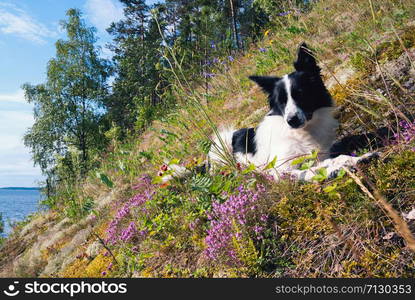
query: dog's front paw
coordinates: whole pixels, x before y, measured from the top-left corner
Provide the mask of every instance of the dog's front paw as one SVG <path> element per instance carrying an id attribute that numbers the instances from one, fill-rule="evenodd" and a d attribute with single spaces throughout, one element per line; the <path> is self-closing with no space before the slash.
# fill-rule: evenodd
<path id="1" fill-rule="evenodd" d="M 371 152 L 358 157 L 345 155 L 341 155 L 337 157 L 333 160 L 333 163 L 329 166 L 328 170 L 329 178 L 336 178 L 341 169 L 345 168 L 345 167 L 353 169 L 359 164 L 366 164 L 380 157 L 380 152 Z"/>
<path id="2" fill-rule="evenodd" d="M 358 161 L 357 161 L 360 165 L 360 163 L 365 164 L 370 163 L 370 162 L 379 158 L 381 153 L 379 152 L 370 152 L 356 158 L 358 158 Z"/>

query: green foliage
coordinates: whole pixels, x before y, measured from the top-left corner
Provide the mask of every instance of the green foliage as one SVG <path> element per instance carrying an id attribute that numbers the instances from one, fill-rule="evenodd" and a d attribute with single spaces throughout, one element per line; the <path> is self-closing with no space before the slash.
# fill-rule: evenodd
<path id="1" fill-rule="evenodd" d="M 250 1 L 192 1 L 170 0 L 149 7 L 142 1 L 123 0 L 125 18 L 111 25 L 108 31 L 114 38 L 114 42 L 111 46 L 115 53 L 114 60 L 117 74 L 113 86 L 113 94 L 105 101 L 108 112 L 107 118 L 116 124 L 125 134 L 128 130 L 141 131 L 148 127 L 151 121 L 162 118 L 175 105 L 177 93 L 183 92 L 181 82 L 191 82 L 203 86 L 205 98 L 209 98 L 210 78 L 220 74 L 234 59 L 233 55 L 247 46 L 249 42 L 257 36 L 267 17 Z"/>
<path id="2" fill-rule="evenodd" d="M 212 179 L 206 176 L 202 176 L 200 175 L 192 178 L 192 182 L 190 183 L 191 189 L 195 191 L 208 192 L 210 187 L 212 186 Z"/>
<path id="3" fill-rule="evenodd" d="M 264 170 L 273 169 L 274 169 L 277 161 L 277 156 L 275 156 L 273 160 L 269 163 L 268 163 L 264 169 Z"/>
<path id="4" fill-rule="evenodd" d="M 28 131 L 24 138 L 25 145 L 31 148 L 34 163 L 39 166 L 50 182 L 65 180 L 73 181 L 86 175 L 87 171 L 92 167 L 91 160 L 95 152 L 102 150 L 105 145 L 105 140 L 102 133 L 101 113 L 100 109 L 107 94 L 107 87 L 106 80 L 112 72 L 108 61 L 99 57 L 99 51 L 93 46 L 96 41 L 95 34 L 95 29 L 86 27 L 79 11 L 71 8 L 67 13 L 68 21 L 62 21 L 61 25 L 66 32 L 68 40 L 59 40 L 56 44 L 56 57 L 49 61 L 47 69 L 47 79 L 45 83 L 37 85 L 25 84 L 23 87 L 27 101 L 34 104 L 34 113 L 35 123 Z"/>
<path id="5" fill-rule="evenodd" d="M 321 182 L 327 179 L 328 177 L 327 169 L 325 168 L 321 168 L 316 171 L 316 175 L 314 176 L 313 176 L 312 180 L 316 181 Z"/>
<path id="6" fill-rule="evenodd" d="M 112 182 L 111 179 L 105 174 L 100 172 L 96 172 L 97 179 L 98 177 L 104 185 L 105 184 L 107 187 L 111 188 L 115 187 L 114 186 L 113 180 Z M 123 169 L 122 165 L 121 168 L 122 169 Z"/>
<path id="7" fill-rule="evenodd" d="M 95 205 L 93 198 L 89 197 L 85 197 L 85 198 L 78 195 L 72 191 L 67 191 L 66 196 L 65 203 L 64 212 L 67 217 L 75 219 L 79 219 L 86 216 L 92 212 Z"/>
<path id="8" fill-rule="evenodd" d="M 148 126 L 151 121 L 160 116 L 168 105 L 168 84 L 162 66 L 166 65 L 160 52 L 162 38 L 157 24 L 154 19 L 149 19 L 149 8 L 144 1 L 138 1 L 122 0 L 125 7 L 124 12 L 126 18 L 112 24 L 108 31 L 114 37 L 114 43 L 110 46 L 115 53 L 114 60 L 117 75 L 114 82 L 112 95 L 106 99 L 106 106 L 108 110 L 107 118 L 118 125 L 125 136 L 127 130 L 136 130 L 140 131 Z M 163 30 L 163 24 L 160 29 Z"/>
<path id="9" fill-rule="evenodd" d="M 293 160 L 291 163 L 292 166 L 296 166 L 299 165 L 299 169 L 302 170 L 306 170 L 310 168 L 316 163 L 318 155 L 318 151 L 314 151 L 309 155 L 307 155 L 299 157 Z"/>

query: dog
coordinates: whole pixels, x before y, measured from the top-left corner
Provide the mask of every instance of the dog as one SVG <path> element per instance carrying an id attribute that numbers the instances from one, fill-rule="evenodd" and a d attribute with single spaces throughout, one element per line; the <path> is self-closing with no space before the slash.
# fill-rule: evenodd
<path id="1" fill-rule="evenodd" d="M 338 122 L 333 116 L 333 101 L 321 77 L 321 70 L 307 44 L 303 43 L 298 48 L 297 56 L 294 66 L 295 71 L 282 77 L 266 76 L 249 76 L 268 96 L 269 111 L 256 128 L 244 128 L 237 130 L 231 127 L 220 130 L 213 138 L 213 142 L 208 155 L 209 164 L 213 167 L 225 164 L 230 158 L 243 165 L 254 165 L 257 169 L 272 173 L 276 180 L 287 174 L 299 180 L 312 181 L 316 171 L 325 167 L 330 177 L 334 177 L 341 168 L 354 166 L 363 160 L 370 158 L 373 154 L 369 153 L 360 157 L 346 155 L 330 158 L 330 150 L 335 140 Z M 318 154 L 318 161 L 317 165 L 306 170 L 300 170 L 297 165 L 293 165 L 292 161 L 297 158 L 311 153 L 316 150 Z M 274 161 L 272 168 L 266 167 Z"/>

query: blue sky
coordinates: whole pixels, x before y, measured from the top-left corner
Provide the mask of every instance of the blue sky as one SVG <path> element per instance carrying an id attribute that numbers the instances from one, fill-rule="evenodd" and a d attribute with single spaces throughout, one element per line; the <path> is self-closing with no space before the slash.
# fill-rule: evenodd
<path id="1" fill-rule="evenodd" d="M 33 125 L 32 106 L 25 102 L 23 93 L 20 88 L 23 83 L 39 84 L 45 81 L 46 66 L 49 59 L 55 55 L 55 49 L 54 44 L 56 40 L 65 37 L 59 26 L 59 21 L 65 18 L 65 13 L 67 9 L 75 7 L 81 9 L 88 24 L 96 27 L 98 31 L 99 45 L 104 46 L 111 39 L 105 30 L 111 22 L 119 20 L 122 16 L 122 6 L 118 0 L 0 0 L 0 187 L 13 186 L 36 186 L 38 181 L 42 180 L 40 169 L 33 167 L 29 150 L 23 146 L 22 138 L 28 127 Z M 107 48 L 103 47 L 102 55 L 107 58 L 111 55 Z M 149 0 L 149 4 L 157 1 Z"/>

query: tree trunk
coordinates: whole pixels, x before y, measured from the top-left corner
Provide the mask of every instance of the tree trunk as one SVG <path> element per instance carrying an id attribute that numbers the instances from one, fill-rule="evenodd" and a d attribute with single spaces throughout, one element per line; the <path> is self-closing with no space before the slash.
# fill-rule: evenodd
<path id="1" fill-rule="evenodd" d="M 241 49 L 240 44 L 239 37 L 237 25 L 237 13 L 234 6 L 234 0 L 229 0 L 230 2 L 231 15 L 232 19 L 232 24 L 234 36 L 235 41 L 237 49 Z"/>
<path id="2" fill-rule="evenodd" d="M 86 110 L 86 104 L 85 95 L 82 99 L 82 106 L 81 119 L 82 117 L 81 125 L 80 142 L 80 148 L 82 155 L 81 160 L 82 158 L 81 169 L 81 177 L 84 177 L 86 173 L 87 169 L 87 163 L 88 157 L 87 153 L 86 130 L 86 126 L 85 122 L 86 116 L 85 118 Z M 85 94 L 84 90 L 83 93 Z"/>

